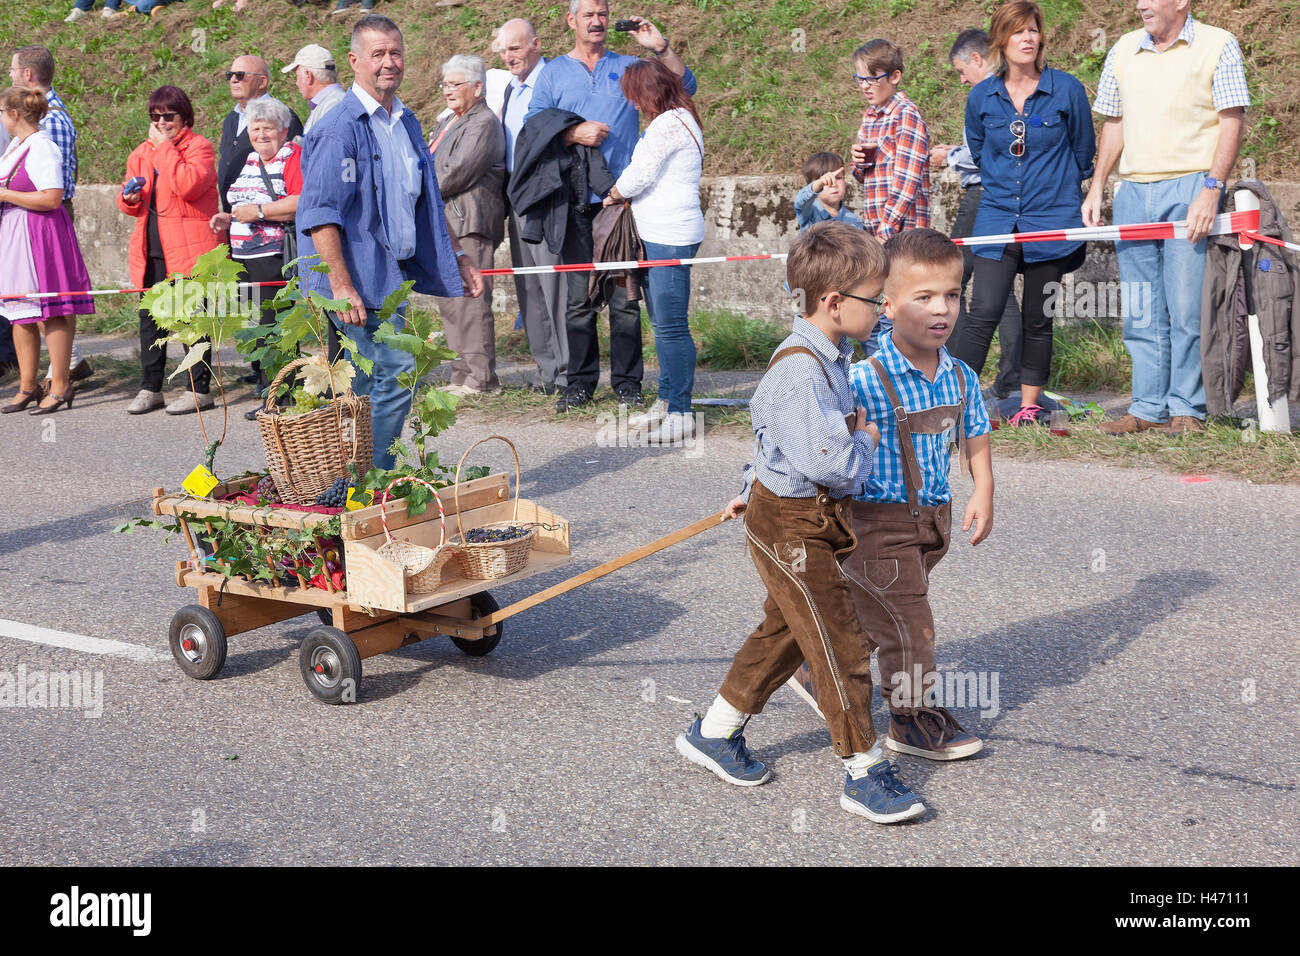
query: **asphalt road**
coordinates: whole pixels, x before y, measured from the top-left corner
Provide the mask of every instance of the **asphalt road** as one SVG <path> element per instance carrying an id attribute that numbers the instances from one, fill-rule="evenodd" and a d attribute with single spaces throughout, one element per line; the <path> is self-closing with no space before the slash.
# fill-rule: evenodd
<path id="1" fill-rule="evenodd" d="M 787 689 L 780 690 L 746 734 L 778 776 L 762 788 L 730 788 L 677 756 L 672 739 L 714 696 L 734 650 L 759 618 L 762 592 L 736 525 L 725 525 L 510 620 L 494 654 L 475 660 L 439 638 L 365 661 L 359 704 L 330 708 L 312 699 L 298 676 L 297 645 L 315 621 L 308 616 L 237 636 L 220 679 L 201 683 L 183 676 L 165 650 L 169 618 L 193 596 L 175 587 L 171 568 L 185 548 L 151 533 L 111 534 L 123 517 L 144 511 L 151 486 L 175 487 L 202 455 L 195 418 L 127 417 L 127 394 L 88 393 L 55 417 L 0 417 L 0 620 L 138 645 L 134 659 L 0 637 L 0 684 L 24 672 L 84 670 L 103 674 L 102 716 L 67 709 L 0 707 L 0 864 L 836 863 L 1295 864 L 1300 857 L 1300 654 L 1296 640 L 1296 567 L 1300 488 L 1219 480 L 1194 485 L 1161 473 L 1078 464 L 998 462 L 994 536 L 976 550 L 960 542 L 931 577 L 941 667 L 998 676 L 996 707 L 958 709 L 958 717 L 990 743 L 978 757 L 946 766 L 902 756 L 901 774 L 931 808 L 917 823 L 881 828 L 838 809 L 842 776 L 823 723 Z M 750 444 L 742 436 L 706 434 L 698 452 L 598 446 L 594 428 L 547 420 L 499 426 L 519 444 L 524 492 L 572 521 L 576 573 L 719 509 L 734 492 Z M 223 475 L 263 465 L 254 426 L 236 415 L 217 461 Z M 462 423 L 437 441 L 450 461 L 493 424 Z M 559 573 L 498 590 L 509 601 L 561 578 Z M 482 446 L 483 462 L 508 467 L 508 450 Z"/>

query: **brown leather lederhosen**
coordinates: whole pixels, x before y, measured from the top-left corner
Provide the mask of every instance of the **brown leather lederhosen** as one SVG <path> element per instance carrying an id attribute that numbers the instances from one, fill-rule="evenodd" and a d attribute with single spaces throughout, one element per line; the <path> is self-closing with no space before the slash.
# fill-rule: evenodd
<path id="1" fill-rule="evenodd" d="M 748 551 L 767 590 L 764 621 L 750 634 L 735 657 L 719 694 L 742 713 L 759 714 L 769 698 L 806 660 L 817 688 L 818 705 L 829 727 L 835 752 L 842 757 L 868 751 L 876 740 L 871 718 L 870 643 L 860 624 L 851 589 L 840 562 L 855 549 L 848 498 L 833 499 L 822 486 L 813 498 L 778 497 L 755 479 L 744 518 Z M 796 351 L 812 355 L 831 382 L 825 366 L 813 351 L 800 346 L 777 351 L 768 366 Z"/>
<path id="2" fill-rule="evenodd" d="M 917 503 L 923 479 L 912 438 L 913 434 L 940 434 L 953 428 L 961 466 L 969 470 L 964 431 L 967 379 L 960 364 L 954 364 L 962 394 L 961 402 L 908 413 L 884 364 L 874 357 L 869 358 L 891 405 L 896 420 L 907 495 L 907 502 L 852 502 L 852 526 L 858 543 L 842 565 L 849 578 L 857 612 L 870 645 L 877 649 L 881 678 L 880 693 L 893 711 L 905 712 L 923 704 L 927 676 L 934 673 L 934 620 L 928 600 L 928 575 L 950 547 L 951 502 L 930 506 Z"/>

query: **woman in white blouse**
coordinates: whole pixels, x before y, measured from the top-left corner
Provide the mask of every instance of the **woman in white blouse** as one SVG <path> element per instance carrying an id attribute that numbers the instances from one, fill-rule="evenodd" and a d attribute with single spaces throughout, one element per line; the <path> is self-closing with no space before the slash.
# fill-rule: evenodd
<path id="1" fill-rule="evenodd" d="M 629 102 L 650 120 L 629 164 L 606 199 L 606 204 L 629 200 L 647 260 L 686 259 L 695 256 L 705 233 L 699 193 L 703 152 L 699 116 L 679 77 L 657 61 L 644 60 L 627 68 L 621 79 L 622 90 Z M 647 439 L 653 443 L 672 443 L 694 435 L 691 401 L 697 352 L 689 328 L 690 265 L 654 267 L 646 270 L 646 304 L 653 328 L 660 370 L 657 401 L 646 413 L 629 419 L 630 427 L 652 429 Z"/>

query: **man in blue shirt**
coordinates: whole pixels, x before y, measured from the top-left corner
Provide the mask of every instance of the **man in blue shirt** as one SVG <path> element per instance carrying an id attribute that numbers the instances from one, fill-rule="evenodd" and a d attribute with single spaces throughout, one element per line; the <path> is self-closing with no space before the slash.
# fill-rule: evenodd
<path id="1" fill-rule="evenodd" d="M 549 62 L 536 85 L 525 120 L 545 109 L 557 108 L 581 115 L 586 121 L 567 130 L 564 143 L 598 147 L 615 179 L 628 167 L 639 135 L 639 113 L 622 94 L 620 81 L 624 71 L 639 58 L 609 51 L 606 46 L 609 17 L 607 0 L 570 0 L 567 24 L 575 33 L 575 47 L 567 54 Z M 596 311 L 588 305 L 588 274 L 569 273 L 566 321 L 569 355 L 567 386 L 556 407 L 561 412 L 590 401 L 600 378 Z M 642 347 L 639 305 L 627 302 L 625 291 L 616 285 L 610 299 L 611 348 L 611 385 L 622 402 L 631 406 L 641 405 Z M 682 79 L 688 93 L 695 94 L 696 79 L 668 41 L 648 19 L 627 17 L 639 26 L 630 36 Z M 565 263 L 592 262 L 593 248 L 590 224 L 600 209 L 601 196 L 591 194 L 591 209 L 579 214 L 571 208 L 561 260 Z"/>
<path id="2" fill-rule="evenodd" d="M 566 388 L 569 356 L 565 322 L 567 277 L 562 273 L 515 276 L 516 293 L 530 350 L 537 365 L 540 381 L 532 387 L 548 395 Z M 515 145 L 547 62 L 541 54 L 540 40 L 531 21 L 513 18 L 501 27 L 497 36 L 497 48 L 512 77 L 505 91 L 501 118 L 505 132 L 507 177 L 514 172 Z M 545 242 L 534 243 L 521 241 L 522 226 L 517 211 L 509 209 L 508 230 L 512 264 L 516 267 L 556 265 L 561 261 L 559 255 L 552 253 Z"/>
<path id="3" fill-rule="evenodd" d="M 305 138 L 303 165 L 304 189 L 297 213 L 301 258 L 299 268 L 309 290 L 351 303 L 349 308 L 332 316 L 333 323 L 356 340 L 362 355 L 375 362 L 370 376 L 358 371 L 352 388 L 370 396 L 376 467 L 393 468 L 390 444 L 400 435 L 410 406 L 410 393 L 397 382 L 398 375 L 413 368 L 411 355 L 372 341 L 383 300 L 405 280 L 414 280 L 415 291 L 440 296 L 480 295 L 484 286 L 481 274 L 466 258 L 450 231 L 419 122 L 395 95 L 404 74 L 404 44 L 398 27 L 386 17 L 371 15 L 360 18 L 353 29 L 349 60 L 356 80 L 350 92 Z M 316 254 L 329 268 L 328 274 L 311 271 Z"/>

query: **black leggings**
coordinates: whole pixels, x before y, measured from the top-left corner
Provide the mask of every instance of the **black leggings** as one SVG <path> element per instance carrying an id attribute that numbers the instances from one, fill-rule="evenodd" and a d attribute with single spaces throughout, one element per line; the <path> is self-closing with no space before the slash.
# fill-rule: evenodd
<path id="1" fill-rule="evenodd" d="M 1052 352 L 1052 317 L 1046 314 L 1047 284 L 1059 283 L 1064 275 L 1079 268 L 1086 257 L 1086 245 L 1061 258 L 1037 262 L 1024 262 L 1024 244 L 1007 243 L 999 260 L 976 256 L 969 313 L 959 332 L 959 338 L 950 348 L 950 352 L 980 373 L 985 363 L 993 335 L 1001 319 L 1017 273 L 1025 276 L 1021 309 L 1022 329 L 1021 385 L 1044 387 L 1050 376 Z"/>

